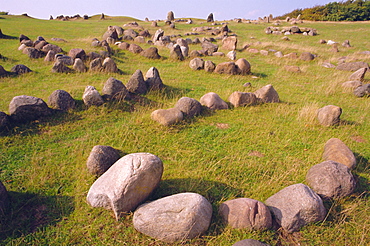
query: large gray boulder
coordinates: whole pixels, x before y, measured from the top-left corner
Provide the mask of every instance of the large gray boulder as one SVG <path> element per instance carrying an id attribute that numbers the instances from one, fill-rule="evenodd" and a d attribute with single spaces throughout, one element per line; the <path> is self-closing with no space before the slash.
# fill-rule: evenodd
<path id="1" fill-rule="evenodd" d="M 175 20 L 173 11 L 169 11 L 167 15 L 167 21 L 171 21 Z"/>
<path id="2" fill-rule="evenodd" d="M 359 69 L 355 72 L 349 76 L 349 80 L 356 81 L 363 81 L 365 75 L 368 69 L 366 68 L 361 68 Z"/>
<path id="3" fill-rule="evenodd" d="M 88 171 L 92 174 L 95 175 L 101 175 L 109 169 L 114 163 L 120 159 L 120 154 L 119 150 L 113 148 L 113 147 L 101 145 L 98 145 L 94 146 L 90 153 L 86 163 Z"/>
<path id="4" fill-rule="evenodd" d="M 79 58 L 83 61 L 87 59 L 87 56 L 85 51 L 81 48 L 74 48 L 69 51 L 68 56 L 69 56 L 73 59 Z"/>
<path id="5" fill-rule="evenodd" d="M 332 126 L 338 124 L 340 121 L 340 117 L 342 113 L 342 109 L 340 107 L 332 105 L 327 105 L 322 108 L 318 109 L 317 114 L 317 118 L 320 124 L 324 126 Z"/>
<path id="6" fill-rule="evenodd" d="M 94 86 L 87 86 L 85 89 L 85 90 L 82 97 L 84 104 L 89 107 L 90 106 L 99 106 L 103 104 L 104 102 L 103 98 L 101 96 Z"/>
<path id="7" fill-rule="evenodd" d="M 283 189 L 273 195 L 266 200 L 265 203 L 270 209 L 277 224 L 290 233 L 301 230 L 300 228 L 309 223 L 323 220 L 327 214 L 321 198 L 312 190 L 307 186 L 303 184 L 294 184 Z"/>
<path id="8" fill-rule="evenodd" d="M 139 69 L 135 71 L 135 72 L 131 77 L 126 85 L 127 90 L 132 93 L 137 94 L 144 94 L 146 93 L 148 89 L 142 73 Z"/>
<path id="9" fill-rule="evenodd" d="M 267 85 L 263 87 L 254 92 L 254 93 L 258 99 L 259 97 L 260 101 L 261 101 L 265 103 L 279 103 L 280 101 L 279 96 L 277 92 L 272 85 Z"/>
<path id="10" fill-rule="evenodd" d="M 370 94 L 370 84 L 363 84 L 365 85 L 358 86 L 353 92 L 355 96 L 360 97 L 369 96 Z"/>
<path id="11" fill-rule="evenodd" d="M 197 58 L 192 59 L 189 63 L 189 67 L 193 70 L 200 70 L 204 68 L 204 63 L 203 59 L 197 57 Z"/>
<path id="12" fill-rule="evenodd" d="M 57 60 L 53 65 L 52 70 L 51 68 L 51 72 L 56 73 L 73 73 L 74 71 L 74 70 L 66 66 L 64 63 L 57 59 Z"/>
<path id="13" fill-rule="evenodd" d="M 147 72 L 145 76 L 146 78 L 146 82 L 145 80 L 148 89 L 151 90 L 159 90 L 164 88 L 165 87 L 159 73 L 158 69 L 154 67 L 151 67 Z"/>
<path id="14" fill-rule="evenodd" d="M 175 106 L 175 108 L 179 109 L 184 115 L 185 116 L 190 117 L 190 118 L 200 114 L 202 109 L 202 105 L 195 99 L 187 97 L 181 97 L 177 102 Z"/>
<path id="15" fill-rule="evenodd" d="M 212 205 L 201 195 L 194 193 L 181 193 L 166 197 L 165 197 L 149 203 L 141 205 L 135 212 L 133 218 L 133 224 L 136 230 L 146 235 L 165 242 L 171 243 L 188 239 L 192 239 L 204 233 L 209 227 L 212 216 Z"/>
<path id="16" fill-rule="evenodd" d="M 57 53 L 53 50 L 49 50 L 46 55 L 44 59 L 44 61 L 49 62 L 55 61 L 55 56 Z"/>
<path id="17" fill-rule="evenodd" d="M 36 59 L 40 58 L 44 56 L 44 53 L 43 52 L 32 47 L 27 47 L 23 49 L 22 53 L 28 55 L 28 57 L 32 59 Z"/>
<path id="18" fill-rule="evenodd" d="M 22 96 L 17 96 L 12 99 L 9 105 L 9 114 L 12 121 L 19 122 L 27 122 L 39 119 L 43 117 L 51 116 L 52 112 L 48 105 L 41 99 L 33 96 L 21 95 Z"/>
<path id="19" fill-rule="evenodd" d="M 108 38 L 111 38 L 115 40 L 116 42 L 118 39 L 118 34 L 114 26 L 108 26 L 107 29 L 107 31 L 103 34 L 102 39 L 105 40 Z"/>
<path id="20" fill-rule="evenodd" d="M 5 216 L 9 206 L 10 201 L 9 200 L 9 196 L 7 191 L 6 188 L 0 180 L 0 218 L 4 216 Z"/>
<path id="21" fill-rule="evenodd" d="M 171 48 L 170 53 L 170 59 L 182 61 L 185 60 L 184 55 L 183 57 L 182 51 L 179 45 L 177 44 L 176 44 Z"/>
<path id="22" fill-rule="evenodd" d="M 257 103 L 257 98 L 255 94 L 253 93 L 248 93 L 236 91 L 229 96 L 229 102 L 235 107 L 247 106 L 254 105 Z"/>
<path id="23" fill-rule="evenodd" d="M 128 49 L 129 51 L 135 54 L 139 54 L 143 52 L 144 51 L 141 46 L 140 46 L 136 44 L 132 43 L 132 45 L 131 43 Z"/>
<path id="24" fill-rule="evenodd" d="M 261 202 L 253 199 L 247 198 L 236 198 L 238 199 L 229 200 L 221 204 L 219 208 L 219 212 L 225 224 L 229 225 L 233 228 L 241 229 L 260 230 L 264 230 L 269 229 L 272 225 L 272 220 L 271 213 L 267 206 Z"/>
<path id="25" fill-rule="evenodd" d="M 219 95 L 213 92 L 209 92 L 201 97 L 200 99 L 200 103 L 208 108 L 212 110 L 218 110 L 227 109 L 229 108 L 227 103 L 220 98 Z"/>
<path id="26" fill-rule="evenodd" d="M 69 93 L 63 90 L 56 90 L 49 96 L 48 100 L 48 104 L 51 108 L 63 111 L 67 111 L 75 108 L 76 103 L 75 101 Z"/>
<path id="27" fill-rule="evenodd" d="M 18 65 L 13 66 L 10 71 L 19 75 L 27 73 L 32 72 L 32 70 L 26 66 L 22 64 L 18 64 Z"/>
<path id="28" fill-rule="evenodd" d="M 306 180 L 308 184 L 317 194 L 326 199 L 330 199 L 332 198 L 336 199 L 344 197 L 352 194 L 355 188 L 356 184 L 354 177 L 351 172 L 349 168 L 345 165 L 334 161 L 328 160 L 330 161 L 325 161 L 310 168 L 306 176 Z"/>
<path id="29" fill-rule="evenodd" d="M 132 153 L 121 158 L 115 163 L 101 176 L 93 183 L 89 190 L 87 197 L 87 202 L 93 207 L 102 207 L 106 209 L 112 209 L 117 220 L 121 218 L 123 214 L 132 211 L 150 195 L 158 185 L 161 179 L 163 172 L 163 164 L 160 158 L 150 153 Z"/>
<path id="30" fill-rule="evenodd" d="M 116 73 L 118 72 L 118 68 L 116 64 L 112 58 L 108 57 L 106 58 L 105 58 L 102 64 L 102 68 L 105 72 L 112 73 Z"/>
<path id="31" fill-rule="evenodd" d="M 64 65 L 68 66 L 72 66 L 74 62 L 73 58 L 69 56 L 65 55 L 57 54 L 56 57 L 56 62 L 62 63 Z"/>
<path id="32" fill-rule="evenodd" d="M 109 100 L 113 99 L 118 100 L 123 100 L 128 98 L 129 97 L 129 93 L 126 87 L 121 81 L 116 79 L 112 77 L 110 77 L 104 84 L 102 91 L 103 97 Z"/>
<path id="33" fill-rule="evenodd" d="M 102 70 L 102 58 L 99 57 L 94 59 L 90 62 L 90 71 L 93 71 L 98 72 Z"/>
<path id="34" fill-rule="evenodd" d="M 156 110 L 151 113 L 151 119 L 157 122 L 162 125 L 167 126 L 172 125 L 178 123 L 183 120 L 184 117 L 182 112 L 177 108 L 172 108 L 168 109 L 160 109 Z"/>
<path id="35" fill-rule="evenodd" d="M 161 57 L 158 52 L 158 49 L 155 47 L 149 47 L 149 48 L 142 51 L 141 54 L 143 56 L 150 59 L 160 59 Z"/>
<path id="36" fill-rule="evenodd" d="M 353 153 L 340 139 L 336 138 L 331 138 L 325 143 L 323 155 L 323 159 L 326 161 L 331 160 L 345 165 L 349 168 L 351 169 L 355 168 L 356 164 L 356 159 Z"/>

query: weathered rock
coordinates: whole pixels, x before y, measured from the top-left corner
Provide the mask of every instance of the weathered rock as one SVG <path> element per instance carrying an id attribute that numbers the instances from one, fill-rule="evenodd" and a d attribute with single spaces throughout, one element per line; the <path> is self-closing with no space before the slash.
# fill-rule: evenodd
<path id="1" fill-rule="evenodd" d="M 211 221 L 212 213 L 212 205 L 202 196 L 195 193 L 181 193 L 166 197 L 160 199 L 140 206 L 134 213 L 133 222 L 135 229 L 142 233 L 159 240 L 170 243 L 187 239 L 192 239 L 201 235 L 208 229 Z"/>
<path id="2" fill-rule="evenodd" d="M 46 41 L 42 40 L 42 41 L 36 43 L 35 41 L 34 46 L 34 48 L 38 50 L 42 50 L 43 47 L 48 44 Z"/>
<path id="3" fill-rule="evenodd" d="M 208 60 L 209 61 L 205 61 L 204 64 L 204 70 L 207 72 L 214 72 L 214 71 L 216 67 L 216 66 L 213 62 Z"/>
<path id="4" fill-rule="evenodd" d="M 118 35 L 116 30 L 113 26 L 109 26 L 107 29 L 107 31 L 103 34 L 102 39 L 105 40 L 108 38 L 111 38 L 115 40 L 116 42 L 118 39 Z"/>
<path id="5" fill-rule="evenodd" d="M 358 87 L 354 90 L 354 95 L 358 97 L 369 96 L 370 94 L 370 84 L 365 84 L 363 85 L 362 85 Z"/>
<path id="6" fill-rule="evenodd" d="M 52 70 L 51 68 L 51 72 L 58 73 L 73 73 L 74 71 L 70 68 L 63 64 L 63 62 L 60 62 L 57 58 L 57 60 L 53 65 Z"/>
<path id="7" fill-rule="evenodd" d="M 11 124 L 10 119 L 10 117 L 5 113 L 0 111 L 0 133 L 4 132 L 10 129 Z"/>
<path id="8" fill-rule="evenodd" d="M 210 13 L 207 18 L 207 22 L 214 22 L 214 20 L 213 13 Z"/>
<path id="9" fill-rule="evenodd" d="M 244 58 L 239 58 L 241 59 L 238 59 L 235 63 L 238 69 L 238 74 L 245 75 L 250 74 L 251 72 L 251 66 L 249 62 Z"/>
<path id="10" fill-rule="evenodd" d="M 279 52 L 274 53 L 275 56 L 279 58 L 282 58 L 284 56 L 282 52 L 281 51 L 277 51 Z"/>
<path id="11" fill-rule="evenodd" d="M 274 218 L 278 225 L 279 225 L 289 233 L 297 231 L 306 224 L 323 220 L 326 214 L 326 211 L 321 198 L 312 190 L 307 186 L 303 184 L 294 184 L 283 189 L 268 198 L 265 203 L 269 208 L 272 213 Z"/>
<path id="12" fill-rule="evenodd" d="M 304 61 L 311 61 L 315 59 L 315 56 L 309 52 L 304 52 L 300 55 L 300 59 Z"/>
<path id="13" fill-rule="evenodd" d="M 124 29 L 122 27 L 118 26 L 114 26 L 112 27 L 116 30 L 118 37 L 123 35 L 124 33 Z"/>
<path id="14" fill-rule="evenodd" d="M 128 50 L 133 53 L 135 54 L 139 54 L 144 51 L 143 50 L 139 45 L 136 44 L 130 44 L 129 48 Z"/>
<path id="15" fill-rule="evenodd" d="M 185 59 L 182 53 L 180 46 L 177 44 L 176 44 L 171 48 L 170 55 L 170 59 L 184 61 L 182 60 L 186 60 Z"/>
<path id="16" fill-rule="evenodd" d="M 171 21 L 175 20 L 174 15 L 175 14 L 171 11 L 169 11 L 167 15 L 167 21 Z"/>
<path id="17" fill-rule="evenodd" d="M 31 96 L 21 95 L 23 96 L 17 96 L 12 99 L 9 105 L 9 114 L 12 121 L 17 122 L 27 122 L 40 119 L 40 118 L 49 116 L 52 114 L 51 110 L 43 100 L 39 98 Z"/>
<path id="18" fill-rule="evenodd" d="M 79 48 L 74 48 L 69 51 L 68 56 L 69 56 L 73 59 L 79 58 L 83 61 L 87 59 L 86 53 L 83 49 Z"/>
<path id="19" fill-rule="evenodd" d="M 233 246 L 268 246 L 270 245 L 261 242 L 257 240 L 251 239 L 244 239 L 246 240 L 242 240 L 237 242 L 232 245 Z"/>
<path id="20" fill-rule="evenodd" d="M 292 59 L 297 59 L 298 57 L 297 53 L 293 52 L 288 54 L 287 54 L 282 57 Z M 311 58 L 307 58 L 303 57 L 305 59 L 309 59 Z M 305 56 L 304 54 L 303 56 Z M 309 56 L 308 54 L 307 56 Z"/>
<path id="21" fill-rule="evenodd" d="M 193 49 L 190 53 L 190 57 L 200 57 L 204 55 L 200 52 L 201 51 L 194 50 Z"/>
<path id="22" fill-rule="evenodd" d="M 162 81 L 161 77 L 160 77 L 158 69 L 154 67 L 151 67 L 147 72 L 145 78 L 146 76 L 146 84 L 148 89 L 151 90 L 159 90 L 164 88 L 165 86 Z"/>
<path id="23" fill-rule="evenodd" d="M 330 138 L 326 143 L 324 147 L 323 158 L 325 161 L 329 161 L 329 160 L 337 162 L 346 165 L 348 168 L 353 169 L 356 165 L 356 159 L 353 153 L 340 139 L 336 138 Z"/>
<path id="24" fill-rule="evenodd" d="M 97 58 L 93 59 L 90 63 L 90 70 L 93 71 L 101 71 L 102 69 L 102 59 L 100 58 Z"/>
<path id="25" fill-rule="evenodd" d="M 226 55 L 222 52 L 215 52 L 211 54 L 213 55 L 211 56 L 216 56 L 223 57 Z"/>
<path id="26" fill-rule="evenodd" d="M 87 202 L 93 207 L 102 207 L 106 209 L 112 209 L 117 220 L 121 218 L 123 214 L 132 211 L 149 196 L 158 185 L 161 179 L 163 171 L 163 162 L 156 156 L 149 153 L 135 153 L 124 156 L 116 162 L 101 176 L 91 186 L 87 196 Z"/>
<path id="27" fill-rule="evenodd" d="M 74 62 L 73 58 L 69 56 L 58 54 L 56 56 L 56 62 L 60 63 L 67 66 L 72 66 Z"/>
<path id="28" fill-rule="evenodd" d="M 361 68 L 359 69 L 355 72 L 349 76 L 349 80 L 354 80 L 363 81 L 365 75 L 368 69 L 366 68 Z"/>
<path id="29" fill-rule="evenodd" d="M 224 62 L 217 65 L 214 71 L 215 73 L 224 74 L 234 75 L 238 74 L 238 68 L 234 62 Z"/>
<path id="30" fill-rule="evenodd" d="M 133 38 L 137 37 L 138 35 L 138 33 L 132 29 L 126 29 L 128 30 L 124 30 L 124 36 L 129 36 Z"/>
<path id="31" fill-rule="evenodd" d="M 164 31 L 162 29 L 158 29 L 155 33 L 152 40 L 153 42 L 154 43 L 159 40 L 160 40 L 161 36 L 162 38 L 164 34 Z"/>
<path id="32" fill-rule="evenodd" d="M 151 35 L 149 31 L 150 30 L 145 29 L 147 30 L 142 30 L 144 31 L 139 32 L 139 36 L 141 36 L 145 38 L 147 38 L 151 37 Z"/>
<path id="33" fill-rule="evenodd" d="M 248 106 L 253 105 L 257 103 L 257 98 L 255 94 L 253 93 L 247 93 L 236 91 L 229 96 L 229 102 L 235 107 Z"/>
<path id="34" fill-rule="evenodd" d="M 354 177 L 351 173 L 349 168 L 345 165 L 331 160 L 327 160 L 310 168 L 306 176 L 306 180 L 308 184 L 317 194 L 326 199 L 334 198 L 335 199 L 341 198 L 350 195 L 354 191 L 356 184 Z"/>
<path id="35" fill-rule="evenodd" d="M 368 63 L 364 62 L 350 62 L 346 63 L 347 62 L 339 64 L 336 68 L 338 70 L 352 71 L 356 71 L 360 69 L 360 68 L 364 68 L 369 69 L 369 67 Z"/>
<path id="36" fill-rule="evenodd" d="M 118 45 L 118 49 L 119 48 L 123 50 L 129 50 L 130 44 L 126 42 L 122 42 Z"/>
<path id="37" fill-rule="evenodd" d="M 19 38 L 19 42 L 22 42 L 24 40 L 30 40 L 28 36 L 21 34 Z"/>
<path id="38" fill-rule="evenodd" d="M 331 62 L 323 62 L 322 65 L 323 67 L 330 68 L 336 68 L 336 66 L 335 65 L 330 63 Z"/>
<path id="39" fill-rule="evenodd" d="M 104 103 L 103 99 L 95 87 L 91 86 L 87 86 L 85 89 L 85 90 L 82 97 L 83 101 L 86 106 L 99 106 L 103 104 Z"/>
<path id="40" fill-rule="evenodd" d="M 226 56 L 231 60 L 235 60 L 236 58 L 236 51 L 231 51 L 229 52 L 228 52 Z"/>
<path id="41" fill-rule="evenodd" d="M 102 64 L 102 68 L 105 72 L 112 73 L 117 73 L 118 71 L 117 65 L 116 64 L 112 58 L 108 57 L 106 58 L 105 58 Z"/>
<path id="42" fill-rule="evenodd" d="M 184 115 L 185 116 L 192 118 L 193 117 L 200 114 L 202 109 L 202 105 L 195 99 L 187 97 L 181 97 L 177 102 L 175 106 L 175 108 L 179 109 Z"/>
<path id="43" fill-rule="evenodd" d="M 86 165 L 89 172 L 90 173 L 94 175 L 101 175 L 109 169 L 114 163 L 120 159 L 120 151 L 109 146 L 97 145 L 95 146 L 94 146 L 88 157 Z"/>
<path id="44" fill-rule="evenodd" d="M 155 47 L 150 47 L 147 49 L 142 51 L 141 54 L 143 56 L 150 59 L 160 59 L 161 57 L 158 52 L 158 49 Z"/>
<path id="45" fill-rule="evenodd" d="M 254 93 L 258 99 L 259 98 L 262 102 L 267 103 L 279 103 L 280 101 L 278 93 L 276 91 L 272 85 L 267 85 L 259 89 Z"/>
<path id="46" fill-rule="evenodd" d="M 160 124 L 166 126 L 172 125 L 178 123 L 183 120 L 183 114 L 179 109 L 175 108 L 172 108 L 168 109 L 160 109 L 156 110 L 151 113 L 151 119 L 158 122 Z"/>
<path id="47" fill-rule="evenodd" d="M 18 64 L 18 65 L 13 66 L 10 71 L 19 75 L 32 72 L 33 71 L 26 66 L 22 64 Z"/>
<path id="48" fill-rule="evenodd" d="M 145 43 L 145 38 L 141 36 L 138 36 L 134 38 L 134 42 L 139 43 Z"/>
<path id="49" fill-rule="evenodd" d="M 340 118 L 342 111 L 342 110 L 340 107 L 332 105 L 328 105 L 324 107 L 319 109 L 317 113 L 317 118 L 320 124 L 324 126 L 330 126 L 338 124 L 340 122 Z"/>
<path id="50" fill-rule="evenodd" d="M 196 58 L 192 59 L 189 63 L 189 67 L 193 70 L 199 70 L 204 69 L 204 63 L 203 59 L 199 58 Z"/>
<path id="51" fill-rule="evenodd" d="M 204 51 L 208 53 L 208 55 L 212 55 L 213 53 L 218 51 L 218 45 L 212 43 L 207 41 L 204 42 L 203 41 L 201 45 L 203 50 Z"/>
<path id="52" fill-rule="evenodd" d="M 47 45 L 43 46 L 41 50 L 45 53 L 46 53 L 51 50 L 52 50 L 56 53 L 62 53 L 63 51 L 59 46 L 52 44 L 45 44 Z"/>
<path id="53" fill-rule="evenodd" d="M 345 40 L 342 44 L 343 47 L 348 47 L 346 48 L 351 47 L 350 42 L 349 40 Z"/>
<path id="54" fill-rule="evenodd" d="M 32 47 L 26 47 L 23 51 L 22 50 L 23 54 L 29 55 L 27 56 L 32 59 L 37 59 L 43 57 L 44 53 L 43 52 Z"/>
<path id="55" fill-rule="evenodd" d="M 297 66 L 286 65 L 285 67 L 284 67 L 286 71 L 294 73 L 300 73 L 301 71 L 299 67 Z"/>
<path id="56" fill-rule="evenodd" d="M 79 72 L 86 72 L 87 70 L 87 69 L 84 63 L 80 58 L 76 58 L 74 63 L 73 65 L 73 69 Z"/>
<path id="57" fill-rule="evenodd" d="M 47 54 L 44 59 L 44 61 L 50 62 L 55 61 L 55 56 L 56 54 L 54 50 L 49 50 L 47 53 Z"/>
<path id="58" fill-rule="evenodd" d="M 135 72 L 131 77 L 126 85 L 127 90 L 132 93 L 137 94 L 144 94 L 146 93 L 148 89 L 142 73 L 139 69 L 135 71 Z"/>
<path id="59" fill-rule="evenodd" d="M 1 218 L 7 214 L 7 211 L 9 207 L 10 203 L 9 196 L 7 191 L 6 188 L 0 180 L 0 218 Z"/>
<path id="60" fill-rule="evenodd" d="M 218 110 L 227 109 L 229 108 L 227 103 L 220 98 L 219 95 L 213 92 L 209 92 L 201 97 L 200 99 L 200 103 L 205 106 L 212 110 Z"/>
<path id="61" fill-rule="evenodd" d="M 233 228 L 239 229 L 262 230 L 269 229 L 272 225 L 272 219 L 270 211 L 266 205 L 259 201 L 253 199 L 245 198 L 240 198 L 236 199 L 230 200 L 221 204 L 219 208 L 219 212 L 224 222 L 229 225 Z"/>
<path id="62" fill-rule="evenodd" d="M 56 90 L 49 96 L 48 100 L 48 104 L 51 108 L 63 111 L 67 111 L 75 108 L 76 103 L 75 102 L 75 101 L 69 93 L 63 90 Z"/>
<path id="63" fill-rule="evenodd" d="M 104 83 L 103 90 L 102 88 L 103 97 L 110 100 L 112 99 L 119 100 L 123 100 L 128 98 L 128 91 L 126 87 L 121 81 L 116 79 L 112 77 L 111 77 Z"/>
<path id="64" fill-rule="evenodd" d="M 238 43 L 237 37 L 233 36 L 231 36 L 223 38 L 222 43 L 222 49 L 223 49 L 227 50 L 232 51 L 236 50 L 237 46 L 237 41 Z"/>
<path id="65" fill-rule="evenodd" d="M 184 46 L 180 46 L 181 51 L 183 56 L 184 56 L 184 58 L 188 57 L 189 49 L 188 47 Z"/>
<path id="66" fill-rule="evenodd" d="M 345 88 L 355 89 L 361 86 L 362 86 L 362 82 L 360 81 L 347 81 L 343 83 L 342 82 L 342 87 Z"/>

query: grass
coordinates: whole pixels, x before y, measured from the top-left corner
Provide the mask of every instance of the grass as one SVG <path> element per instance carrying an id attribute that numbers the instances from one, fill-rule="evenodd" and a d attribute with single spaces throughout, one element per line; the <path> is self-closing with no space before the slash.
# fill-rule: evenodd
<path id="1" fill-rule="evenodd" d="M 206 197 L 213 205 L 214 213 L 210 229 L 200 238 L 174 245 L 230 245 L 238 240 L 253 238 L 274 245 L 364 245 L 370 244 L 369 165 L 370 152 L 368 145 L 370 138 L 370 103 L 368 98 L 357 98 L 341 88 L 340 83 L 347 81 L 350 72 L 321 68 L 321 62 L 328 61 L 337 64 L 340 57 L 347 56 L 349 60 L 369 61 L 369 57 L 358 53 L 369 49 L 367 30 L 370 23 L 340 23 L 308 22 L 300 25 L 316 28 L 320 35 L 313 37 L 292 35 L 289 42 L 281 40 L 282 36 L 266 35 L 263 31 L 267 24 L 240 24 L 229 21 L 229 28 L 238 35 L 238 50 L 245 43 L 250 43 L 252 48 L 281 50 L 284 54 L 310 52 L 319 56 L 310 62 L 275 57 L 272 53 L 266 56 L 239 50 L 236 56 L 246 58 L 252 65 L 252 75 L 244 76 L 221 75 L 191 70 L 188 65 L 190 58 L 183 62 L 175 62 L 168 59 L 169 51 L 165 48 L 158 48 L 163 59 L 155 61 L 114 48 L 117 52 L 113 57 L 123 74 L 88 73 L 80 74 L 54 74 L 50 72 L 52 64 L 39 60 L 31 60 L 17 50 L 19 44 L 17 39 L 1 39 L 0 54 L 5 58 L 0 63 L 8 72 L 15 64 L 24 64 L 35 72 L 25 75 L 0 78 L 0 111 L 8 112 L 8 104 L 15 95 L 32 95 L 46 100 L 55 89 L 67 90 L 77 101 L 79 106 L 76 110 L 37 122 L 19 126 L 0 138 L 0 179 L 9 191 L 12 203 L 9 214 L 1 223 L 0 244 L 9 245 L 115 245 L 167 245 L 137 232 L 132 225 L 132 212 L 119 221 L 115 220 L 112 211 L 90 207 L 86 202 L 86 196 L 89 188 L 96 178 L 88 174 L 85 161 L 94 145 L 109 145 L 125 153 L 150 152 L 160 157 L 164 163 L 163 181 L 150 200 L 185 191 L 196 192 Z M 329 212 L 325 221 L 306 226 L 299 232 L 292 234 L 272 230 L 262 231 L 235 230 L 222 225 L 216 209 L 223 201 L 239 197 L 247 197 L 262 201 L 288 185 L 305 182 L 305 175 L 310 167 L 321 162 L 324 143 L 333 136 L 339 138 L 356 154 L 358 165 L 353 172 L 359 182 L 355 193 L 348 198 L 324 203 Z M 91 38 L 100 38 L 109 25 L 121 25 L 135 20 L 154 35 L 155 29 L 149 23 L 125 17 L 110 17 L 103 21 L 96 16 L 86 21 L 49 21 L 20 16 L 5 15 L 0 20 L 3 34 L 16 37 L 23 33 L 33 39 L 42 35 L 48 42 L 54 37 L 66 39 L 67 43 L 56 43 L 65 51 L 74 48 L 84 48 L 87 52 L 100 50 L 90 46 Z M 207 92 L 217 92 L 225 101 L 233 91 L 253 92 L 266 84 L 272 84 L 279 94 L 282 103 L 236 108 L 214 112 L 206 112 L 195 118 L 170 127 L 160 126 L 150 119 L 150 113 L 156 109 L 173 107 L 178 99 L 184 96 L 198 99 Z M 141 102 L 112 103 L 97 107 L 86 108 L 81 101 L 84 88 L 93 84 L 100 92 L 105 81 L 112 76 L 126 83 L 132 74 L 139 68 L 144 74 L 152 66 L 157 68 L 167 88 L 160 92 L 149 92 Z M 315 110 L 329 104 L 340 106 L 343 110 L 341 125 L 332 127 L 321 127 L 315 119 Z M 194 27 L 207 24 L 197 20 L 191 25 L 177 22 L 175 31 L 159 22 L 166 35 L 187 33 Z M 353 48 L 339 47 L 340 53 L 332 53 L 329 46 L 319 44 L 319 39 L 334 40 L 340 43 L 349 38 Z M 285 72 L 284 65 L 297 65 L 303 71 L 299 74 Z M 218 63 L 228 60 L 224 57 L 203 57 Z M 201 49 L 200 45 L 190 45 L 190 49 Z M 250 82 L 253 87 L 242 87 L 245 82 Z M 370 77 L 368 73 L 364 78 L 369 83 Z"/>

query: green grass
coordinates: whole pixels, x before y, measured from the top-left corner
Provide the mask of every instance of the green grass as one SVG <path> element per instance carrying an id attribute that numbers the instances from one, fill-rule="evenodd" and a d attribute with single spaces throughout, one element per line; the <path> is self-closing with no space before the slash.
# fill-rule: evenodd
<path id="1" fill-rule="evenodd" d="M 229 28 L 239 36 L 238 49 L 246 42 L 258 49 L 279 49 L 285 54 L 292 52 L 311 52 L 319 56 L 313 61 L 306 62 L 275 57 L 271 52 L 268 56 L 239 51 L 236 57 L 248 59 L 252 66 L 252 75 L 244 76 L 221 75 L 191 70 L 188 65 L 190 60 L 175 62 L 168 59 L 169 51 L 164 48 L 158 48 L 162 59 L 155 61 L 114 48 L 117 52 L 113 57 L 123 74 L 88 73 L 80 74 L 51 74 L 52 64 L 39 60 L 31 60 L 18 49 L 18 39 L 1 40 L 0 53 L 4 58 L 0 63 L 8 72 L 15 64 L 24 64 L 35 72 L 25 75 L 0 78 L 0 111 L 8 112 L 9 103 L 13 97 L 20 95 L 36 96 L 46 100 L 55 89 L 67 90 L 78 101 L 79 107 L 74 111 L 58 115 L 42 121 L 19 126 L 0 138 L 0 179 L 9 191 L 12 203 L 9 215 L 1 224 L 0 245 L 117 245 L 167 245 L 137 232 L 132 225 L 132 213 L 116 222 L 112 211 L 90 207 L 86 202 L 87 192 L 96 178 L 87 173 L 86 161 L 93 145 L 109 145 L 125 153 L 150 152 L 160 157 L 164 163 L 163 181 L 150 199 L 155 199 L 180 192 L 193 191 L 205 196 L 213 205 L 214 214 L 210 228 L 203 237 L 183 243 L 191 245 L 230 245 L 239 240 L 252 238 L 274 245 L 368 245 L 370 241 L 369 168 L 370 150 L 368 146 L 370 139 L 370 98 L 356 98 L 349 92 L 344 92 L 340 85 L 352 73 L 320 67 L 321 62 L 328 61 L 337 64 L 339 58 L 346 55 L 349 59 L 370 62 L 370 57 L 357 54 L 369 48 L 367 31 L 370 23 L 339 23 L 307 22 L 300 26 L 317 28 L 319 35 L 314 37 L 292 35 L 289 42 L 281 40 L 281 36 L 263 34 L 267 24 L 239 24 L 229 21 Z M 305 181 L 305 176 L 310 167 L 321 162 L 324 143 L 333 136 L 339 138 L 356 154 L 358 165 L 353 172 L 359 182 L 355 193 L 347 198 L 326 203 L 329 213 L 325 221 L 306 226 L 300 232 L 289 235 L 278 231 L 269 230 L 263 232 L 232 229 L 223 225 L 217 213 L 217 207 L 221 202 L 238 197 L 247 197 L 263 201 L 284 187 Z M 90 45 L 93 37 L 100 39 L 108 25 L 121 25 L 135 20 L 154 35 L 155 29 L 149 23 L 125 17 L 110 17 L 102 22 L 97 15 L 86 21 L 49 21 L 20 16 L 7 15 L 0 18 L 0 26 L 4 34 L 15 37 L 24 34 L 34 39 L 39 35 L 68 52 L 71 48 L 82 48 L 88 51 L 100 51 Z M 198 99 L 208 92 L 217 92 L 225 101 L 233 91 L 253 92 L 266 84 L 273 84 L 283 102 L 276 104 L 266 104 L 205 113 L 195 118 L 170 127 L 160 126 L 150 119 L 151 112 L 159 108 L 171 108 L 182 95 Z M 98 107 L 85 108 L 81 101 L 84 88 L 91 84 L 101 91 L 105 81 L 112 76 L 126 83 L 137 68 L 145 73 L 152 66 L 157 68 L 167 88 L 161 92 L 149 92 L 142 102 L 111 103 Z M 342 124 L 332 127 L 321 127 L 313 116 L 316 109 L 331 104 L 343 108 Z M 193 27 L 204 25 L 197 19 L 193 25 L 177 23 L 174 31 L 160 21 L 159 26 L 168 34 L 183 34 Z M 339 47 L 340 53 L 332 53 L 329 46 L 319 44 L 319 39 L 334 40 L 340 43 L 349 38 L 353 48 Z M 303 72 L 298 75 L 284 71 L 284 65 L 298 65 Z M 203 57 L 216 63 L 227 61 L 226 57 Z M 51 42 L 52 37 L 64 38 L 68 43 Z M 190 50 L 201 49 L 200 45 L 190 45 Z M 245 82 L 251 82 L 252 88 L 242 87 Z M 370 77 L 368 73 L 365 78 L 369 83 Z"/>

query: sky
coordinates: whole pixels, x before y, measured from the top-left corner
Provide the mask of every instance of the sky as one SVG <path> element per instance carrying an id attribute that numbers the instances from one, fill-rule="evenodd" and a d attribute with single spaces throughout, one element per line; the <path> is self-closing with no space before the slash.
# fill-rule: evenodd
<path id="1" fill-rule="evenodd" d="M 8 14 L 18 15 L 26 13 L 32 17 L 40 19 L 49 19 L 51 14 L 54 18 L 59 15 L 70 16 L 78 14 L 82 16 L 86 14 L 90 16 L 103 13 L 109 16 L 124 16 L 133 17 L 143 21 L 147 17 L 151 20 L 165 20 L 168 12 L 173 10 L 175 18 L 199 18 L 206 19 L 209 14 L 213 13 L 214 19 L 219 21 L 237 18 L 243 18 L 252 20 L 269 15 L 278 16 L 299 8 L 307 8 L 319 5 L 324 5 L 335 0 L 280 0 L 275 1 L 271 0 L 181 0 L 177 1 L 157 0 L 0 0 L 0 11 L 5 11 L 10 13 Z"/>

